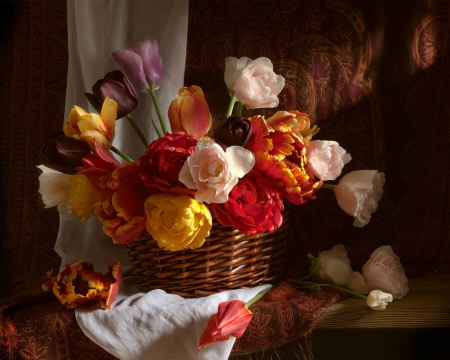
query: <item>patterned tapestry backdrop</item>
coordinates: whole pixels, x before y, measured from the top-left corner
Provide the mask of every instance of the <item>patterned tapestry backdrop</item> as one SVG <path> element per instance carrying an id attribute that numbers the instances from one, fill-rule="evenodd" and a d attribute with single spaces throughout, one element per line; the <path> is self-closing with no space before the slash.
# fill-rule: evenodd
<path id="1" fill-rule="evenodd" d="M 346 245 L 354 268 L 362 266 L 376 247 L 389 244 L 400 257 L 410 277 L 435 271 L 448 272 L 450 258 L 449 221 L 450 207 L 448 186 L 450 155 L 450 93 L 448 89 L 450 77 L 449 19 L 450 3 L 441 1 L 405 2 L 268 1 L 227 1 L 191 1 L 185 85 L 201 85 L 211 106 L 215 123 L 224 117 L 229 99 L 223 79 L 224 59 L 229 56 L 268 57 L 273 61 L 275 72 L 285 76 L 286 88 L 281 92 L 279 110 L 299 110 L 307 113 L 321 129 L 316 138 L 335 140 L 351 154 L 353 159 L 344 169 L 344 173 L 359 169 L 375 169 L 386 173 L 385 191 L 379 208 L 373 216 L 370 224 L 362 229 L 353 227 L 353 219 L 340 210 L 331 191 L 324 189 L 318 191 L 316 200 L 295 208 L 292 218 L 294 241 L 288 255 L 288 273 L 294 275 L 304 267 L 295 267 L 307 252 L 317 253 L 338 243 Z M 245 113 L 274 114 L 275 109 Z"/>
<path id="2" fill-rule="evenodd" d="M 325 189 L 319 191 L 317 199 L 294 209 L 292 224 L 293 239 L 286 263 L 288 276 L 297 276 L 307 265 L 301 262 L 307 252 L 315 253 L 339 243 L 346 245 L 355 268 L 362 265 L 377 246 L 390 243 L 401 259 L 411 277 L 436 271 L 449 272 L 450 264 L 449 216 L 450 212 L 449 176 L 450 166 L 450 2 L 434 0 L 418 1 L 359 1 L 347 2 L 325 1 L 201 1 L 191 0 L 185 85 L 199 84 L 205 92 L 216 122 L 222 118 L 228 105 L 227 94 L 223 79 L 224 59 L 228 56 L 268 57 L 273 60 L 276 72 L 286 77 L 286 89 L 281 93 L 279 109 L 297 109 L 308 113 L 321 130 L 317 137 L 338 141 L 353 157 L 344 172 L 364 168 L 376 169 L 386 173 L 385 194 L 369 225 L 362 229 L 352 227 L 352 219 L 338 208 L 332 192 Z M 63 120 L 67 65 L 66 3 L 59 1 L 0 2 L 0 42 L 2 118 L 0 122 L 1 169 L 0 182 L 1 297 L 25 294 L 0 301 L 0 358 L 5 359 L 56 359 L 83 358 L 110 359 L 114 358 L 84 336 L 75 320 L 74 312 L 61 307 L 49 293 L 41 293 L 40 288 L 45 271 L 59 268 L 59 259 L 53 249 L 58 229 L 58 215 L 54 209 L 45 210 L 37 192 L 41 146 L 48 135 L 60 129 Z M 305 333 L 303 317 L 308 315 L 301 293 L 283 284 L 266 299 L 255 304 L 253 325 L 235 345 L 234 354 L 278 344 Z M 314 322 L 327 305 L 324 301 L 337 301 L 340 295 L 319 292 L 321 305 L 314 304 Z M 272 335 L 266 330 L 275 327 L 282 330 Z"/>

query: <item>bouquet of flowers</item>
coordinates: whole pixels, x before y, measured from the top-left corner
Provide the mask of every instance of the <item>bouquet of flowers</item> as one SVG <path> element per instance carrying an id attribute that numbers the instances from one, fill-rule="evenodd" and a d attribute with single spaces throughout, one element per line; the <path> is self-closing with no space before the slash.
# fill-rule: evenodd
<path id="1" fill-rule="evenodd" d="M 336 141 L 312 140 L 319 128 L 312 125 L 308 115 L 299 111 L 278 111 L 268 118 L 258 115 L 247 118 L 242 116 L 243 107 L 251 109 L 278 107 L 278 95 L 284 87 L 284 78 L 274 73 L 272 62 L 266 58 L 253 59 L 228 57 L 225 62 L 225 83 L 230 95 L 230 104 L 224 119 L 216 119 L 218 124 L 211 134 L 212 119 L 208 104 L 200 86 L 182 87 L 168 109 L 171 132 L 167 130 L 166 122 L 154 94 L 163 83 L 162 62 L 156 40 L 146 40 L 130 50 L 115 51 L 112 56 L 124 71 L 112 71 L 92 86 L 92 93 L 85 96 L 98 113 L 89 113 L 77 106 L 73 107 L 62 131 L 50 136 L 42 151 L 46 160 L 40 167 L 40 192 L 46 207 L 57 206 L 62 214 L 75 216 L 83 222 L 95 215 L 103 225 L 104 233 L 111 237 L 114 243 L 132 244 L 148 231 L 160 248 L 170 251 L 201 248 L 210 234 L 214 217 L 222 226 L 232 226 L 244 234 L 273 233 L 282 225 L 284 204 L 300 205 L 314 198 L 320 187 L 333 189 L 339 206 L 355 219 L 354 226 L 366 226 L 377 207 L 383 191 L 384 174 L 373 170 L 361 170 L 348 173 L 335 185 L 323 183 L 338 178 L 351 157 Z M 147 149 L 136 162 L 114 146 L 115 122 L 124 116 L 130 123 Z M 138 104 L 137 92 L 150 92 L 158 117 L 158 122 L 151 120 L 159 138 L 149 144 L 131 115 Z M 47 287 L 59 280 L 50 276 Z M 108 276 L 110 283 L 119 278 Z M 112 153 L 124 159 L 122 164 Z M 97 290 L 92 298 L 100 296 Z"/>

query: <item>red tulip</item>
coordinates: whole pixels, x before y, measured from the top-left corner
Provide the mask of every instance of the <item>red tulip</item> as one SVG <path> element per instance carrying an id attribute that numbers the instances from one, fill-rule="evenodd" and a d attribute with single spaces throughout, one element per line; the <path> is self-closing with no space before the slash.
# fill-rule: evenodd
<path id="1" fill-rule="evenodd" d="M 238 338 L 242 336 L 246 329 L 252 318 L 253 314 L 250 310 L 245 307 L 246 303 L 239 300 L 221 302 L 218 307 L 218 312 L 211 317 L 206 327 L 201 336 L 199 343 L 198 351 L 213 343 L 227 340 L 231 338 L 231 336 Z"/>

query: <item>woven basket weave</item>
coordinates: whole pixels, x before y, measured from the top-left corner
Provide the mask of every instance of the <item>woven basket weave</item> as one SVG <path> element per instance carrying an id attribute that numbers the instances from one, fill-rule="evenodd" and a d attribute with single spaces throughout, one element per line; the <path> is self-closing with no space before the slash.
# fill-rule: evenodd
<path id="1" fill-rule="evenodd" d="M 203 246 L 197 249 L 171 252 L 161 249 L 150 235 L 145 235 L 133 244 L 127 246 L 128 254 L 133 266 L 133 275 L 136 279 L 137 286 L 144 291 L 159 289 L 186 297 L 195 297 L 213 294 L 222 291 L 277 282 L 283 269 L 285 251 L 287 242 L 289 222 L 288 210 L 283 213 L 283 225 L 273 234 L 266 232 L 256 235 L 245 235 L 232 227 L 224 227 L 214 220 L 210 235 Z"/>

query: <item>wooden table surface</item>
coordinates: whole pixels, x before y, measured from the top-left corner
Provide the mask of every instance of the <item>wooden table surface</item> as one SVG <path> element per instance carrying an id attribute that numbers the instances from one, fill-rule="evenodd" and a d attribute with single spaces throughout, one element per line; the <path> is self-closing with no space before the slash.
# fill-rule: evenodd
<path id="1" fill-rule="evenodd" d="M 410 291 L 403 299 L 394 301 L 390 303 L 385 311 L 374 311 L 370 309 L 362 299 L 351 297 L 329 307 L 321 317 L 316 325 L 315 329 L 359 329 L 394 328 L 450 328 L 450 274 L 432 274 L 425 277 L 409 280 Z"/>

